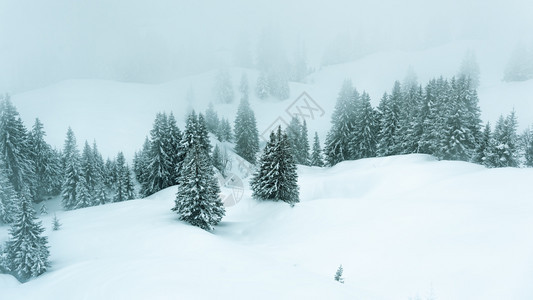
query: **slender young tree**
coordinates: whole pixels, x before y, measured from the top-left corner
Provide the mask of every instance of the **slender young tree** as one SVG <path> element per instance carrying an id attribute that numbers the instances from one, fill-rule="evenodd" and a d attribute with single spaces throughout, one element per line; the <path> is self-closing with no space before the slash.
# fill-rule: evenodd
<path id="1" fill-rule="evenodd" d="M 62 204 L 65 209 L 70 210 L 76 208 L 78 204 L 77 191 L 77 186 L 80 179 L 81 173 L 80 158 L 76 143 L 76 139 L 70 126 L 68 129 L 63 152 L 64 172 L 64 179 L 62 187 Z"/>
<path id="2" fill-rule="evenodd" d="M 322 156 L 322 151 L 321 151 L 319 138 L 317 132 L 315 132 L 315 133 L 310 163 L 311 166 L 323 167 L 325 165 L 324 164 Z"/>

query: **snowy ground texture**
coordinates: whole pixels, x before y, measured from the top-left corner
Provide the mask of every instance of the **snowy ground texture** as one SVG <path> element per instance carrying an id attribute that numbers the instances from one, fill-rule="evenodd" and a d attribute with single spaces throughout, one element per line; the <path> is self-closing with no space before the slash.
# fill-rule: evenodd
<path id="1" fill-rule="evenodd" d="M 533 299 L 533 234 L 533 205 L 532 196 L 533 169 L 490 169 L 463 162 L 435 161 L 431 156 L 408 155 L 344 162 L 332 168 L 299 167 L 301 203 L 292 208 L 284 203 L 258 202 L 250 198 L 251 193 L 246 187 L 242 201 L 227 209 L 227 215 L 212 233 L 181 223 L 171 209 L 177 188 L 171 187 L 148 198 L 67 212 L 56 212 L 64 227 L 58 231 L 51 231 L 51 214 L 42 218 L 50 241 L 52 268 L 45 274 L 23 285 L 6 275 L 0 275 L 0 299 L 411 299 L 427 299 L 431 294 L 434 299 Z M 345 285 L 332 279 L 339 264 L 344 266 Z M 0 240 L 7 238 L 7 227 L 0 227 Z"/>

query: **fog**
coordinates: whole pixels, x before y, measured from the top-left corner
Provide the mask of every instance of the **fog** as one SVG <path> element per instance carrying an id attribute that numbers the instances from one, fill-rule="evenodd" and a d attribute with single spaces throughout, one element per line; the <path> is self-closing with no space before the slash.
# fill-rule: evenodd
<path id="1" fill-rule="evenodd" d="M 291 55 L 296 43 L 305 43 L 309 66 L 319 67 L 325 47 L 335 39 L 349 36 L 365 45 L 363 54 L 390 49 L 419 49 L 446 43 L 458 39 L 489 39 L 497 43 L 513 44 L 531 39 L 533 26 L 530 1 L 429 1 L 419 0 L 351 1 L 343 0 L 317 1 L 242 0 L 226 1 L 202 0 L 198 1 L 56 0 L 42 1 L 0 0 L 0 91 L 16 93 L 40 87 L 69 78 L 93 78 L 152 83 L 159 82 L 220 67 L 233 65 L 237 46 L 246 41 L 252 55 L 256 52 L 256 41 L 262 31 L 275 32 L 281 40 L 287 56 Z"/>

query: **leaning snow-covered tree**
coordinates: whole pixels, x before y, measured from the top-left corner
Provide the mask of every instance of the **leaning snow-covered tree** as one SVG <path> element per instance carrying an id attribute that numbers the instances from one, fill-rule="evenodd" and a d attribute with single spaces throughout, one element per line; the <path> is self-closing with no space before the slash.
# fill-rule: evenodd
<path id="1" fill-rule="evenodd" d="M 220 188 L 216 179 L 210 157 L 203 148 L 197 143 L 193 143 L 183 163 L 183 167 L 180 179 L 181 180 L 176 197 L 174 210 L 178 213 L 179 219 L 188 223 L 206 230 L 212 230 L 213 226 L 217 225 L 225 214 L 225 208 L 219 195 Z"/>
<path id="2" fill-rule="evenodd" d="M 29 192 L 25 193 L 21 193 L 21 200 L 19 208 L 14 218 L 14 222 L 10 230 L 11 239 L 6 243 L 7 263 L 8 270 L 21 281 L 26 281 L 32 277 L 35 277 L 45 272 L 50 265 L 49 260 L 49 252 L 47 242 L 47 237 L 42 236 L 44 229 L 40 221 L 37 221 L 31 200 L 28 196 Z"/>
<path id="3" fill-rule="evenodd" d="M 253 192 L 252 196 L 257 199 L 265 200 L 282 201 L 286 202 L 292 205 L 299 202 L 299 188 L 297 183 L 298 177 L 296 164 L 291 147 L 289 139 L 286 133 L 282 132 L 280 125 L 276 132 L 271 132 L 270 139 L 265 148 L 262 156 L 259 162 L 259 169 L 254 175 L 250 183 Z"/>

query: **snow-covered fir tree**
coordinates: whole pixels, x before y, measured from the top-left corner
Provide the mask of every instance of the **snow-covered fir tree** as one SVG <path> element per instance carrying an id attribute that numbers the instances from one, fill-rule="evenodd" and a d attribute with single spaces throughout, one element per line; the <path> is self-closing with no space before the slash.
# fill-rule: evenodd
<path id="1" fill-rule="evenodd" d="M 222 154 L 218 145 L 215 145 L 212 156 L 212 163 L 215 168 L 223 175 L 221 176 L 225 176 L 224 171 L 222 159 Z"/>
<path id="2" fill-rule="evenodd" d="M 147 171 L 147 167 L 149 163 L 150 157 L 149 157 L 151 145 L 150 146 L 150 141 L 147 136 L 140 151 L 138 151 L 134 154 L 133 167 L 137 181 L 141 184 L 141 194 L 144 194 L 143 189 L 144 191 L 144 186 L 147 182 L 147 178 L 148 176 Z"/>
<path id="3" fill-rule="evenodd" d="M 399 131 L 398 133 L 399 126 L 400 110 L 399 108 L 403 100 L 400 83 L 396 80 L 391 95 L 385 94 L 381 100 L 378 107 L 380 114 L 380 131 L 378 135 L 378 143 L 377 154 L 380 156 L 386 156 L 399 154 L 401 151 L 399 143 Z"/>
<path id="4" fill-rule="evenodd" d="M 299 187 L 297 183 L 298 179 L 296 163 L 287 133 L 282 132 L 280 125 L 276 132 L 273 131 L 261 157 L 259 163 L 259 168 L 252 178 L 250 182 L 253 197 L 262 200 L 283 201 L 293 205 L 299 202 Z"/>
<path id="5" fill-rule="evenodd" d="M 340 282 L 340 283 L 344 283 L 344 280 L 342 276 L 343 274 L 343 269 L 342 265 L 340 265 L 337 270 L 334 277 L 334 280 Z"/>
<path id="6" fill-rule="evenodd" d="M 304 118 L 301 129 L 300 144 L 300 150 L 299 154 L 297 158 L 298 163 L 304 165 L 310 165 L 310 146 L 309 142 L 308 133 L 307 123 L 305 119 Z"/>
<path id="7" fill-rule="evenodd" d="M 319 139 L 318 134 L 319 133 L 315 132 L 314 140 L 310 160 L 310 165 L 312 166 L 323 167 L 324 165 L 320 143 Z"/>
<path id="8" fill-rule="evenodd" d="M 212 102 L 210 102 L 207 109 L 205 113 L 205 117 L 206 125 L 207 129 L 210 133 L 217 134 L 219 130 L 220 122 L 217 112 L 215 110 Z"/>
<path id="9" fill-rule="evenodd" d="M 182 138 L 182 134 L 176 123 L 173 113 L 170 113 L 167 124 L 166 135 L 166 142 L 164 143 L 165 151 L 168 154 L 170 166 L 167 166 L 171 173 L 171 185 L 175 185 L 178 184 L 178 177 L 180 171 L 179 167 L 185 156 L 185 154 L 180 146 Z"/>
<path id="10" fill-rule="evenodd" d="M 330 167 L 342 161 L 353 159 L 350 143 L 355 125 L 356 115 L 357 101 L 359 101 L 359 94 L 353 87 L 351 80 L 345 80 L 338 96 L 334 111 L 332 115 L 332 126 L 327 135 L 324 149 L 324 153 L 326 162 Z"/>
<path id="11" fill-rule="evenodd" d="M 350 146 L 353 158 L 367 158 L 376 156 L 376 147 L 378 135 L 377 114 L 372 107 L 370 103 L 370 96 L 365 92 L 363 92 L 360 99 L 357 112 L 357 119 L 355 123 L 355 127 L 350 142 Z"/>
<path id="12" fill-rule="evenodd" d="M 247 73 L 243 73 L 241 77 L 240 83 L 239 86 L 239 91 L 241 94 L 241 99 L 244 99 L 249 100 L 250 92 L 249 84 L 247 75 L 245 74 Z"/>
<path id="13" fill-rule="evenodd" d="M 215 83 L 214 91 L 215 90 L 216 99 L 218 103 L 232 103 L 234 99 L 234 95 L 233 86 L 230 75 L 227 70 L 220 70 L 216 76 Z"/>
<path id="14" fill-rule="evenodd" d="M 224 142 L 224 141 L 231 142 L 233 141 L 233 136 L 232 129 L 230 123 L 226 118 L 222 118 L 220 124 L 219 130 L 217 134 L 217 137 L 219 141 Z"/>
<path id="15" fill-rule="evenodd" d="M 135 198 L 134 186 L 132 177 L 131 172 L 125 161 L 125 158 L 122 152 L 118 152 L 116 160 L 116 164 L 117 180 L 115 184 L 115 193 L 113 198 L 113 202 L 120 202 L 133 199 Z"/>
<path id="16" fill-rule="evenodd" d="M 487 122 L 482 133 L 476 148 L 475 153 L 472 159 L 473 162 L 491 167 L 493 167 L 494 145 L 492 136 L 491 127 L 489 122 Z"/>
<path id="17" fill-rule="evenodd" d="M 168 121 L 168 117 L 162 113 L 158 113 L 154 122 L 153 128 L 150 133 L 151 140 L 150 145 L 150 151 L 149 155 L 150 159 L 147 168 L 147 177 L 144 186 L 143 193 L 145 196 L 150 195 L 172 185 L 176 176 L 175 171 L 177 169 L 172 167 L 172 160 L 171 153 L 168 153 L 169 148 Z"/>
<path id="18" fill-rule="evenodd" d="M 251 108 L 249 103 L 246 99 L 242 99 L 239 105 L 234 125 L 235 149 L 236 154 L 240 156 L 244 159 L 253 164 L 256 162 L 256 155 L 259 150 L 259 138 L 255 116 Z"/>
<path id="19" fill-rule="evenodd" d="M 213 226 L 217 225 L 225 214 L 225 208 L 219 195 L 220 188 L 216 179 L 210 157 L 203 147 L 198 142 L 198 140 L 193 140 L 186 157 L 184 161 L 181 177 L 181 181 L 176 196 L 174 211 L 179 215 L 179 219 L 188 223 L 206 230 L 212 230 Z"/>
<path id="20" fill-rule="evenodd" d="M 257 80 L 255 91 L 256 95 L 259 99 L 265 99 L 269 96 L 270 86 L 267 76 L 266 72 L 261 72 L 258 77 Z"/>
<path id="21" fill-rule="evenodd" d="M 452 78 L 450 84 L 450 89 L 446 108 L 444 111 L 444 125 L 439 144 L 443 159 L 468 161 L 474 154 L 480 134 L 480 126 L 479 109 L 477 105 L 477 93 L 471 88 L 469 78 L 462 77 L 458 79 Z"/>
<path id="22" fill-rule="evenodd" d="M 90 191 L 90 187 L 83 173 L 84 172 L 81 172 L 77 183 L 75 193 L 76 191 L 76 204 L 74 208 L 77 209 L 89 207 L 93 206 L 93 197 Z"/>
<path id="23" fill-rule="evenodd" d="M 68 129 L 63 151 L 64 177 L 62 188 L 62 204 L 64 209 L 68 210 L 76 208 L 78 204 L 77 191 L 77 186 L 80 179 L 81 173 L 80 158 L 79 151 L 77 148 L 76 139 L 70 126 Z"/>
<path id="24" fill-rule="evenodd" d="M 4 96 L 0 103 L 0 153 L 6 168 L 8 177 L 13 187 L 18 193 L 26 191 L 30 192 L 35 183 L 35 176 L 34 172 L 35 168 L 31 159 L 32 155 L 32 150 L 29 143 L 28 133 L 16 109 L 10 100 L 9 96 Z"/>
<path id="25" fill-rule="evenodd" d="M 495 127 L 493 138 L 494 136 L 494 152 L 495 156 L 494 163 L 494 167 L 516 167 L 519 165 L 518 154 L 518 139 L 516 131 L 518 126 L 516 116 L 514 110 L 505 118 L 501 115 Z"/>
<path id="26" fill-rule="evenodd" d="M 463 59 L 460 66 L 459 72 L 457 77 L 465 77 L 470 79 L 471 85 L 473 89 L 478 89 L 480 82 L 480 70 L 479 65 L 477 61 L 475 52 L 472 50 L 468 50 Z"/>
<path id="27" fill-rule="evenodd" d="M 6 244 L 7 259 L 9 272 L 23 282 L 40 275 L 45 272 L 50 265 L 49 260 L 49 253 L 47 237 L 42 236 L 44 229 L 40 221 L 37 221 L 31 199 L 26 195 L 29 195 L 29 191 L 21 193 L 20 206 L 19 207 L 14 217 L 14 221 L 10 229 L 10 239 Z"/>
<path id="28" fill-rule="evenodd" d="M 35 178 L 35 183 L 32 188 L 33 192 L 33 202 L 40 202 L 44 200 L 46 196 L 50 196 L 57 192 L 56 181 L 60 179 L 61 170 L 59 162 L 55 152 L 53 150 L 44 140 L 45 133 L 43 129 L 43 125 L 38 118 L 36 119 L 29 136 L 29 144 L 32 150 L 31 153 L 31 159 L 33 163 Z"/>
<path id="29" fill-rule="evenodd" d="M 55 231 L 59 230 L 60 229 L 62 225 L 56 215 L 55 213 L 54 216 L 54 217 L 52 221 L 52 230 Z"/>
<path id="30" fill-rule="evenodd" d="M 1 157 L 0 159 L 0 222 L 7 224 L 13 223 L 18 207 L 19 203 L 19 199 L 17 196 L 17 194 L 8 178 L 7 171 Z"/>
<path id="31" fill-rule="evenodd" d="M 93 149 L 89 145 L 89 144 L 86 140 L 82 151 L 81 158 L 81 176 L 83 176 L 85 181 L 84 185 L 84 189 L 86 189 L 91 199 L 93 198 L 94 192 L 96 187 L 100 182 L 100 180 L 96 164 L 96 159 L 94 155 Z M 89 207 L 92 206 L 92 200 L 87 203 Z"/>
<path id="32" fill-rule="evenodd" d="M 524 154 L 524 165 L 527 167 L 533 167 L 533 127 L 528 127 L 524 132 L 521 137 L 522 141 L 522 146 Z"/>

